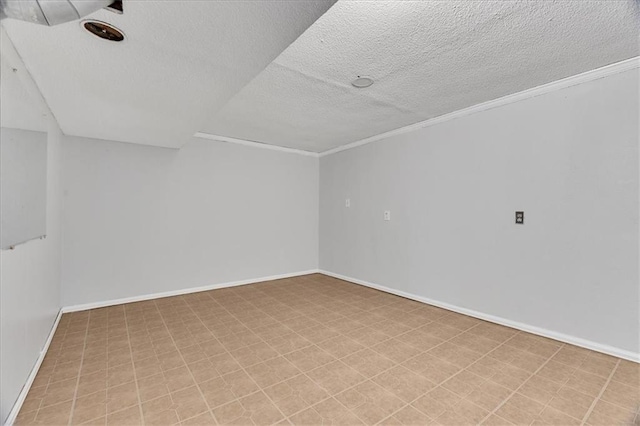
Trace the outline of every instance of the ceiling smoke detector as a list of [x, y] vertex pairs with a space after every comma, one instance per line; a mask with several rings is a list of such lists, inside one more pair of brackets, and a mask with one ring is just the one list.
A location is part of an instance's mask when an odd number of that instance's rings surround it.
[[363, 76], [358, 76], [355, 80], [351, 82], [352, 85], [357, 88], [366, 88], [372, 85], [373, 83], [373, 79], [369, 77]]
[[124, 35], [121, 30], [105, 22], [93, 20], [86, 20], [82, 22], [82, 25], [87, 31], [96, 36], [106, 40], [119, 42], [124, 40]]

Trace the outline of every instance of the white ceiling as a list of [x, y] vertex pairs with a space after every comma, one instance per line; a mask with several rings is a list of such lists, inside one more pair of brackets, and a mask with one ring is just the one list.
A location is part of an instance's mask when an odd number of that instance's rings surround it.
[[[640, 27], [638, 4], [635, 0], [581, 1], [479, 1], [457, 0], [413, 2], [390, 1], [366, 2], [340, 0], [258, 76], [215, 114], [210, 115], [201, 132], [311, 151], [320, 152], [381, 133], [636, 56], [639, 52], [638, 32]], [[374, 85], [366, 89], [356, 89], [349, 84], [358, 74], [374, 77]]]
[[46, 115], [41, 108], [31, 96], [20, 79], [19, 73], [26, 71], [10, 63], [4, 55], [0, 57], [0, 127], [6, 127], [27, 130], [40, 131], [47, 131], [47, 125]]
[[8, 19], [3, 20], [3, 25], [65, 134], [178, 148], [201, 128], [204, 122], [259, 73], [308, 27], [332, 5], [333, 0], [317, 1], [183, 1], [125, 0], [123, 16], [103, 10], [97, 12], [90, 17], [111, 23], [123, 30], [128, 38], [122, 43], [109, 42], [99, 39], [83, 30], [77, 21], [53, 27], [46, 27]]

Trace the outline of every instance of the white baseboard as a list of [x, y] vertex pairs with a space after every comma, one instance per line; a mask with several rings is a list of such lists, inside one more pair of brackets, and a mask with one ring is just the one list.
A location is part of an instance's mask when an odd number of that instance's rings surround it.
[[431, 299], [358, 279], [320, 269], [319, 273], [343, 280], [375, 289], [392, 294], [421, 302], [480, 319], [513, 328], [566, 343], [628, 360], [636, 362], [640, 362], [640, 353], [636, 353], [626, 350], [573, 336], [499, 317]]
[[244, 285], [257, 283], [261, 282], [307, 275], [320, 272], [316, 269], [312, 270], [302, 271], [284, 274], [263, 277], [243, 280], [190, 288], [176, 290], [142, 295], [118, 299], [68, 306], [62, 308], [62, 312], [65, 313], [81, 311], [129, 303], [181, 295]]
[[144, 295], [106, 301], [63, 307], [58, 313], [45, 344], [5, 423], [8, 426], [13, 425], [18, 414], [43, 361], [63, 313], [74, 312], [121, 304], [212, 290], [300, 276], [318, 273], [368, 287], [456, 312], [480, 319], [574, 345], [621, 358], [640, 363], [640, 354], [565, 334], [510, 320], [408, 293], [362, 280], [324, 270], [314, 269], [303, 271], [231, 282]]
[[5, 422], [5, 426], [10, 426], [14, 423], [32, 385], [45, 357], [57, 328], [62, 315], [62, 309], [59, 310], [44, 346], [43, 347], [38, 358], [31, 371], [24, 385]]
[[47, 352], [63, 313], [75, 312], [116, 305], [186, 294], [257, 283], [318, 273], [317, 269], [309, 270], [237, 281], [223, 283], [211, 285], [143, 295], [105, 301], [70, 306], [64, 307], [59, 310], [51, 330], [44, 346], [30, 374], [7, 418], [5, 424], [7, 426], [12, 426], [25, 400]]

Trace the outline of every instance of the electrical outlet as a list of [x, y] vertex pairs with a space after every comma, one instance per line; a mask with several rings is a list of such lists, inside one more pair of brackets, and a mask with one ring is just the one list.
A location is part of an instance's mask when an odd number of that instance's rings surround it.
[[524, 212], [522, 211], [516, 211], [515, 214], [515, 223], [518, 224], [524, 224]]
[[390, 211], [384, 211], [384, 213], [383, 217], [385, 221], [390, 221], [391, 219]]
[[345, 200], [345, 207], [349, 208], [351, 204], [351, 203], [349, 198]]

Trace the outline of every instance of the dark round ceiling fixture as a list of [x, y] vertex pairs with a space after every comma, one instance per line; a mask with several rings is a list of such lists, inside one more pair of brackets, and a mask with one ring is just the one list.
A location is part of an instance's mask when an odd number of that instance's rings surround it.
[[99, 21], [91, 20], [87, 20], [82, 23], [83, 27], [88, 31], [94, 35], [101, 38], [106, 40], [119, 42], [124, 40], [124, 34], [120, 30], [113, 26], [107, 23]]

